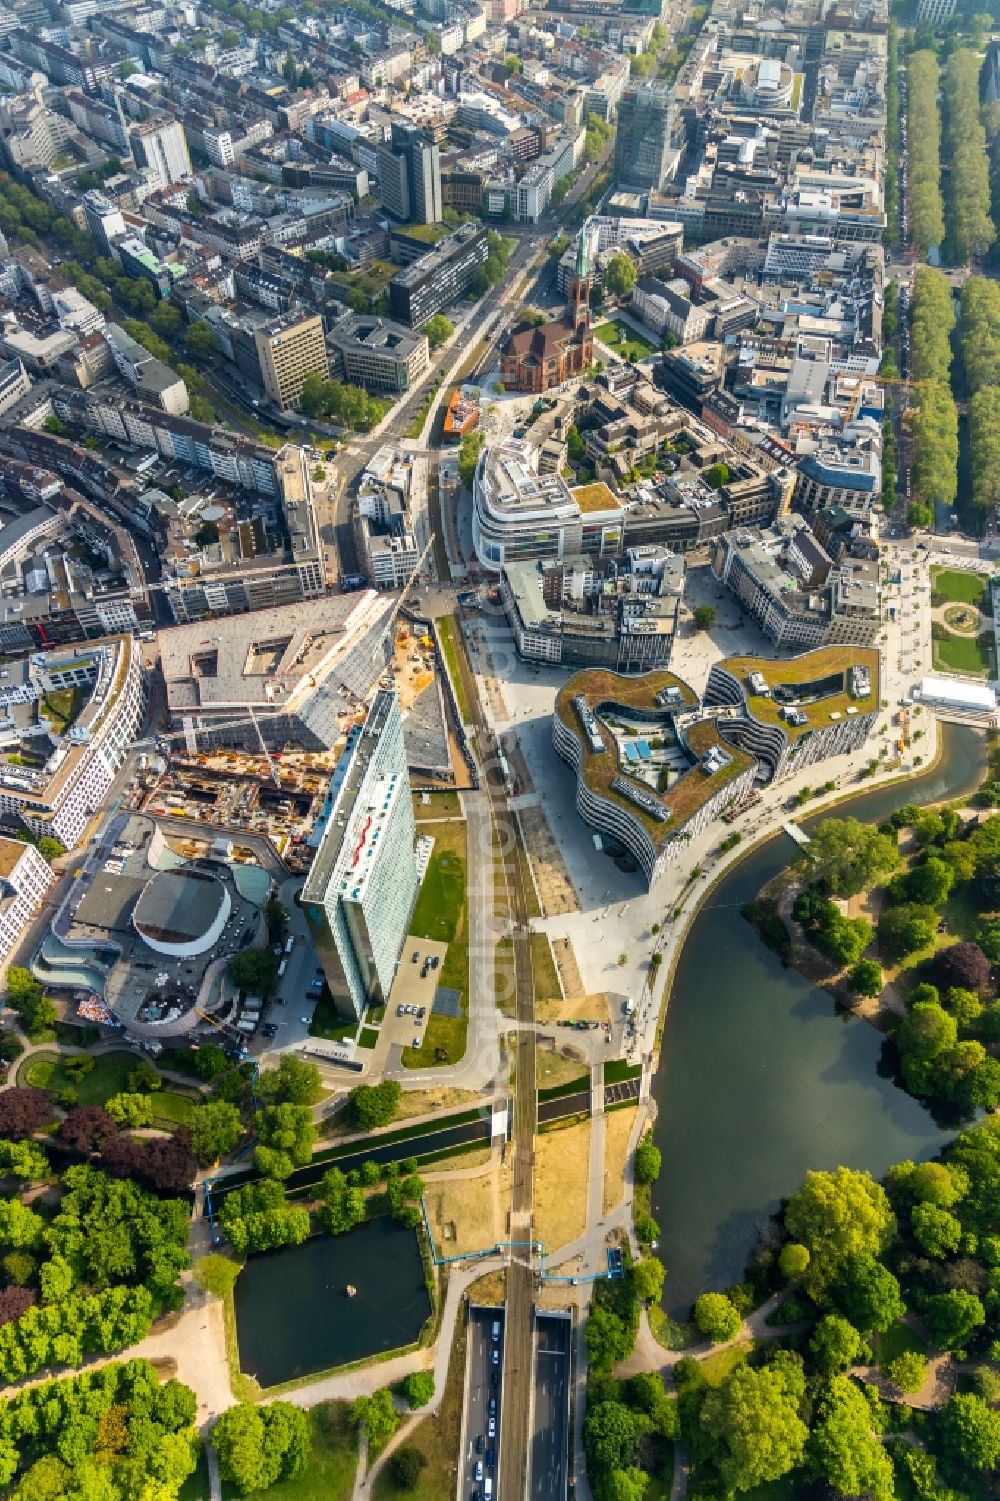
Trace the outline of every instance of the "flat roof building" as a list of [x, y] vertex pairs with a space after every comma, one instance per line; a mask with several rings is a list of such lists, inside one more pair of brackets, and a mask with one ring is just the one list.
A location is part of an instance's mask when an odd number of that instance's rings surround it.
[[326, 379], [330, 371], [321, 316], [302, 317], [292, 315], [276, 320], [253, 332], [262, 385], [267, 394], [281, 409], [294, 408], [298, 402], [306, 376], [315, 373]]

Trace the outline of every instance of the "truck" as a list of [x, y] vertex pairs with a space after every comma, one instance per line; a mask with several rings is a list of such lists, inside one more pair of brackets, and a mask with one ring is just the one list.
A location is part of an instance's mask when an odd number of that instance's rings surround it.
[[294, 937], [290, 936], [286, 941], [284, 948], [284, 953], [286, 957], [290, 955], [293, 950], [295, 941]]
[[252, 1034], [255, 1032], [257, 1023], [251, 1020], [244, 1019], [237, 1022], [237, 1030], [245, 1034]]
[[285, 973], [287, 969], [287, 959], [282, 959], [278, 967], [277, 974], [280, 979]]

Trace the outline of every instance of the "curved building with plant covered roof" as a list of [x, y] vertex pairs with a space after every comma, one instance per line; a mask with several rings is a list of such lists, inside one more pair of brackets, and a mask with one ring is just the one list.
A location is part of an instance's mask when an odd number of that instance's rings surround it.
[[822, 759], [860, 749], [874, 726], [880, 707], [880, 653], [874, 648], [844, 645], [819, 648], [788, 659], [770, 659], [747, 656], [726, 658], [712, 666], [705, 693], [706, 705], [730, 708], [731, 712], [719, 722], [725, 741], [753, 755], [759, 760], [763, 781], [777, 780]]
[[635, 678], [593, 668], [572, 676], [558, 694], [553, 715], [553, 741], [556, 752], [577, 772], [576, 810], [588, 825], [632, 855], [651, 886], [674, 857], [716, 817], [750, 793], [757, 769], [753, 756], [722, 740], [716, 718], [700, 714], [698, 696], [688, 684], [670, 672], [653, 672]]

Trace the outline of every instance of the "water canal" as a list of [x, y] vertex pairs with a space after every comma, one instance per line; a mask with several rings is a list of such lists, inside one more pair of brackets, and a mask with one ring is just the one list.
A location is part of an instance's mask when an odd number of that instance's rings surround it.
[[[830, 996], [795, 970], [783, 968], [740, 914], [741, 906], [788, 863], [794, 850], [782, 835], [747, 857], [717, 886], [695, 920], [679, 958], [663, 1036], [661, 1064], [653, 1087], [659, 1110], [654, 1136], [663, 1158], [661, 1176], [653, 1190], [653, 1212], [662, 1229], [659, 1253], [668, 1269], [664, 1305], [673, 1316], [685, 1318], [699, 1292], [738, 1281], [761, 1228], [810, 1169], [831, 1169], [841, 1164], [882, 1174], [894, 1160], [931, 1157], [946, 1138], [921, 1105], [878, 1072], [883, 1039], [874, 1028], [837, 1010]], [[967, 727], [945, 726], [941, 759], [933, 770], [895, 786], [860, 795], [840, 810], [875, 823], [905, 802], [934, 802], [973, 787], [986, 769], [983, 735]]]
[[[298, 1246], [249, 1257], [234, 1286], [240, 1368], [267, 1387], [414, 1343], [431, 1310], [416, 1233], [388, 1216], [379, 1217], [342, 1236], [319, 1235]], [[349, 1282], [357, 1289], [354, 1297], [346, 1295]]]

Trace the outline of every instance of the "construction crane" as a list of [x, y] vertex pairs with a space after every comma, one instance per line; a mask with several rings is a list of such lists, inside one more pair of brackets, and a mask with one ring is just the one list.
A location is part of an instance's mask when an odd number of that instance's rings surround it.
[[[250, 725], [256, 735], [275, 786], [280, 787], [280, 778], [261, 729], [261, 723], [286, 717], [290, 709], [294, 710], [315, 687], [315, 681], [304, 676], [296, 685], [284, 704], [273, 709], [263, 709], [248, 705], [245, 713], [238, 713], [224, 720], [213, 721], [209, 728], [214, 731], [233, 729]], [[400, 594], [383, 627], [380, 640], [384, 642], [392, 638], [400, 611], [432, 548], [436, 534], [432, 532], [416, 561]], [[188, 741], [192, 736], [197, 737], [197, 728], [186, 730], [161, 732], [136, 742], [133, 749], [138, 750], [157, 748], [165, 742]]]

